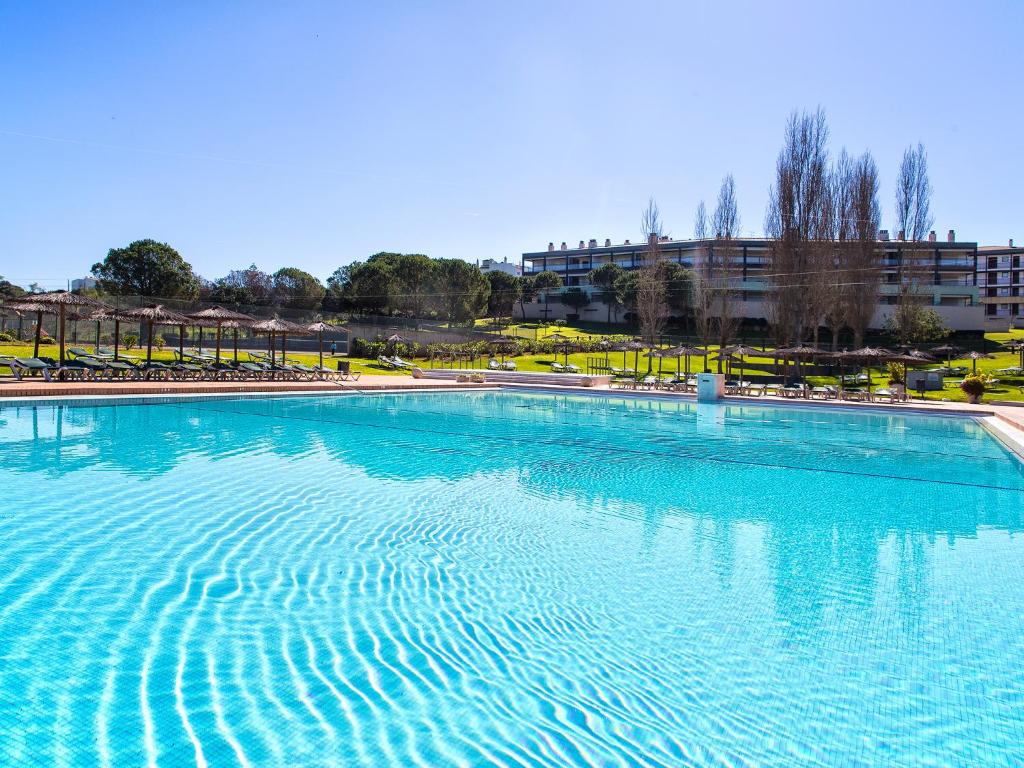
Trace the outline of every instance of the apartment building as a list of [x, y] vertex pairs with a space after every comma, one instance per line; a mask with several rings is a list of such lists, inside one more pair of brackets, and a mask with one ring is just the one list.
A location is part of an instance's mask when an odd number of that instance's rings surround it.
[[977, 278], [984, 314], [986, 330], [1005, 331], [1010, 328], [1024, 328], [1024, 247], [1016, 246], [1011, 238], [1006, 246], [983, 246], [978, 249], [978, 261]]
[[[923, 301], [936, 309], [950, 328], [960, 331], [981, 331], [985, 324], [977, 281], [978, 247], [975, 242], [958, 241], [952, 229], [942, 241], [932, 232], [925, 242], [909, 243], [898, 238], [892, 240], [884, 230], [879, 233], [881, 282], [880, 299], [871, 325], [880, 329], [896, 304], [901, 274], [913, 262], [917, 290]], [[607, 238], [602, 245], [592, 238], [570, 249], [564, 241], [558, 249], [550, 242], [546, 251], [522, 253], [523, 275], [532, 275], [548, 269], [561, 275], [565, 287], [589, 288], [588, 272], [604, 264], [614, 263], [627, 270], [640, 268], [644, 262], [647, 246], [644, 242], [613, 244]], [[771, 285], [765, 275], [770, 263], [769, 240], [762, 238], [742, 238], [729, 241], [728, 248], [742, 316], [752, 321], [763, 321], [766, 317], [764, 298]], [[715, 240], [674, 240], [663, 237], [659, 243], [661, 258], [698, 270], [722, 243]], [[602, 320], [608, 310], [593, 291], [590, 305], [579, 310], [562, 305], [556, 293], [526, 305], [527, 317], [555, 319], [576, 315], [583, 319]]]

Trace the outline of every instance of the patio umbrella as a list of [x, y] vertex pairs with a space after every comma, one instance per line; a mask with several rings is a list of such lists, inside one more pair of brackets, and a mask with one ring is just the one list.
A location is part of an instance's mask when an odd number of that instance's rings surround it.
[[809, 345], [798, 345], [793, 347], [776, 349], [774, 354], [787, 358], [792, 358], [798, 361], [798, 370], [802, 382], [804, 379], [803, 369], [799, 366], [799, 361], [806, 359], [810, 359], [827, 354], [829, 354], [820, 349]]
[[500, 356], [503, 364], [507, 352], [518, 350], [519, 344], [517, 339], [509, 337], [500, 337], [488, 343], [493, 355], [496, 351]]
[[[220, 363], [222, 328], [224, 322], [250, 323], [255, 322], [255, 318], [246, 314], [229, 310], [221, 306], [214, 306], [192, 314], [193, 319], [199, 321], [200, 326], [205, 325], [212, 325], [216, 327], [216, 345], [215, 362]], [[200, 345], [202, 336], [200, 332]]]
[[871, 368], [872, 364], [881, 364], [882, 362], [899, 358], [899, 354], [883, 348], [877, 348], [865, 347], [860, 349], [835, 353], [835, 357], [838, 359], [854, 361], [867, 368], [868, 374], [868, 391], [870, 394], [871, 386]]
[[671, 357], [675, 356], [672, 352], [671, 348], [667, 349], [657, 349], [646, 352], [644, 357], [651, 358], [659, 358], [659, 363], [658, 374], [660, 378], [663, 371], [663, 362], [666, 357]]
[[34, 336], [34, 346], [33, 357], [38, 357], [42, 328], [42, 317], [44, 313], [54, 313], [53, 306], [30, 301], [17, 301], [6, 304], [5, 308], [21, 313], [36, 313], [36, 326]]
[[723, 353], [733, 357], [738, 357], [740, 365], [740, 381], [743, 381], [744, 365], [744, 356], [762, 356], [765, 354], [762, 350], [741, 344], [726, 347], [720, 350], [720, 355]]
[[956, 356], [960, 354], [962, 350], [957, 346], [949, 344], [945, 344], [929, 350], [932, 354], [936, 354], [944, 356], [946, 360], [946, 367], [949, 368], [952, 360]]
[[306, 327], [295, 324], [275, 316], [270, 319], [256, 322], [252, 326], [253, 330], [269, 333], [269, 348], [271, 356], [271, 362], [274, 363], [275, 352], [274, 341], [277, 333], [282, 333], [281, 356], [281, 362], [284, 363], [285, 356], [286, 338], [288, 333], [299, 335], [303, 335], [307, 333]]
[[59, 361], [62, 366], [65, 361], [65, 330], [69, 309], [82, 307], [95, 309], [108, 308], [106, 304], [95, 299], [65, 291], [55, 291], [31, 295], [31, 303], [35, 305], [42, 305], [50, 308], [45, 311], [58, 316], [58, 325]]
[[408, 340], [403, 337], [400, 334], [396, 333], [387, 337], [386, 342], [386, 348], [390, 349], [394, 352], [394, 347], [398, 344], [408, 344]]
[[629, 350], [634, 352], [634, 373], [638, 366], [639, 351], [649, 348], [646, 344], [637, 340], [630, 340], [617, 345], [615, 349], [623, 351], [623, 367], [626, 368], [626, 354]]
[[339, 331], [346, 332], [349, 330], [341, 326], [336, 326], [330, 325], [321, 321], [317, 321], [307, 326], [306, 330], [310, 333], [315, 333], [318, 335], [319, 357], [319, 366], [323, 368], [323, 332]]
[[980, 359], [991, 359], [991, 355], [985, 353], [974, 351], [972, 351], [965, 355], [963, 359], [970, 359], [972, 362], [972, 374], [977, 374], [977, 361]]
[[102, 322], [107, 321], [114, 321], [114, 360], [117, 361], [119, 354], [119, 326], [122, 321], [130, 321], [133, 319], [123, 312], [112, 308], [110, 309], [99, 309], [93, 312], [89, 318], [97, 322], [96, 352], [99, 353], [100, 341], [100, 327]]
[[[162, 305], [151, 305], [135, 309], [125, 311], [124, 315], [130, 319], [145, 322], [148, 330], [147, 337], [147, 354], [146, 358], [147, 366], [152, 360], [151, 355], [152, 351], [153, 331], [155, 325], [179, 326], [183, 327], [191, 322], [188, 317], [168, 309]], [[179, 348], [182, 343], [181, 336], [179, 336]]]
[[689, 376], [690, 370], [690, 356], [706, 358], [709, 353], [706, 349], [684, 345], [673, 347], [665, 351], [672, 353], [669, 355], [677, 357], [677, 373], [680, 372], [679, 360], [680, 356], [685, 358], [685, 374]]

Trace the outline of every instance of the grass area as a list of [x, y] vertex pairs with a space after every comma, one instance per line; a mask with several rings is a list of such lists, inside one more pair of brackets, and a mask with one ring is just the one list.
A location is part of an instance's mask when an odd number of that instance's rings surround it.
[[[994, 376], [1001, 381], [987, 392], [985, 398], [989, 400], [1024, 401], [1024, 376], [1006, 376], [995, 371], [1017, 365], [1020, 359], [1017, 353], [1002, 352], [977, 362], [977, 370]], [[552, 361], [565, 363], [566, 356], [548, 354], [514, 356], [518, 371], [550, 372]], [[325, 366], [334, 367], [334, 359], [348, 360], [354, 370], [377, 375], [408, 375], [408, 371], [398, 371], [385, 368], [372, 359], [339, 357], [331, 358], [325, 354]], [[926, 392], [925, 398], [931, 400], [965, 401], [966, 397], [958, 385], [959, 378], [946, 378], [946, 386], [942, 391]], [[634, 367], [634, 359], [638, 372], [645, 373], [648, 369], [648, 359], [641, 354], [638, 358], [628, 352], [624, 366], [622, 352], [611, 352], [608, 357], [611, 365], [621, 367]], [[32, 344], [0, 344], [0, 354], [27, 357], [32, 355]], [[604, 354], [579, 352], [568, 354], [568, 361], [586, 371], [589, 359], [604, 359]], [[655, 358], [652, 362], [652, 369], [656, 374], [661, 369], [666, 375], [676, 373], [676, 358], [660, 360]], [[316, 364], [318, 357], [316, 353], [288, 352], [287, 358], [306, 364]], [[1012, 338], [1024, 340], [1024, 332], [987, 334], [986, 338], [993, 342], [1005, 342]], [[884, 386], [888, 380], [888, 372], [874, 368], [872, 372], [872, 387]], [[808, 382], [815, 384], [838, 384], [835, 376], [807, 376]], [[162, 352], [154, 349], [153, 356], [156, 360], [169, 361], [174, 359], [174, 350], [166, 347]], [[43, 344], [40, 351], [40, 355], [56, 358], [59, 353], [55, 344]], [[575, 336], [575, 328], [552, 326], [544, 328], [544, 336], [558, 331]], [[693, 374], [704, 370], [704, 361], [699, 358], [690, 358], [690, 370]], [[744, 369], [744, 377], [754, 381], [769, 374], [762, 371]], [[748, 361], [754, 363], [772, 363], [771, 357], [749, 357]], [[952, 360], [953, 364], [972, 368], [972, 362], [968, 360]], [[707, 362], [708, 370], [717, 371], [717, 361], [709, 358]], [[145, 357], [145, 350], [136, 348], [128, 354]], [[486, 357], [475, 362], [477, 367], [486, 367]], [[230, 348], [225, 347], [222, 354], [227, 358], [232, 355]], [[429, 367], [429, 361], [416, 361], [424, 367]], [[249, 359], [245, 352], [240, 352], [240, 359]], [[737, 364], [732, 371], [738, 376], [739, 368]], [[93, 347], [83, 344], [88, 350]]]
[[[333, 369], [336, 360], [346, 360], [350, 362], [352, 370], [374, 375], [408, 375], [408, 371], [398, 371], [384, 368], [374, 360], [341, 356], [331, 357], [325, 353], [324, 358], [324, 365]], [[0, 347], [0, 355], [7, 355], [17, 357], [31, 357], [33, 352], [33, 344], [14, 344], [2, 343]], [[287, 351], [286, 358], [308, 365], [314, 365], [318, 363], [319, 358], [317, 353]], [[168, 362], [175, 360], [174, 349], [167, 347], [163, 351], [153, 348], [153, 360]], [[57, 359], [59, 355], [58, 345], [54, 344], [43, 344], [39, 347], [41, 356]], [[121, 353], [145, 359], [146, 351], [144, 347], [142, 349], [136, 348], [126, 352], [122, 348]], [[222, 358], [230, 360], [234, 354], [230, 346], [222, 347]], [[245, 351], [239, 350], [239, 360], [248, 360], [249, 356]], [[80, 346], [91, 351], [94, 345], [82, 343], [74, 346]], [[213, 352], [213, 347], [204, 347], [204, 352]]]

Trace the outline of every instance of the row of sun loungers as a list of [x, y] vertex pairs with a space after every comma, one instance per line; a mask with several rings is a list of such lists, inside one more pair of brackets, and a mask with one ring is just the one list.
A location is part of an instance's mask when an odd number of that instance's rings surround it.
[[62, 365], [53, 359], [44, 357], [32, 358], [0, 357], [0, 368], [7, 367], [18, 381], [28, 376], [41, 376], [45, 381], [62, 380], [96, 381], [133, 380], [250, 380], [269, 381], [358, 380], [360, 373], [339, 371], [320, 366], [309, 366], [292, 361], [280, 362], [258, 355], [250, 355], [250, 361], [230, 362], [208, 362], [196, 356], [176, 354], [176, 361], [169, 363], [154, 361], [147, 363], [131, 356], [117, 360], [76, 348], [70, 348], [71, 357]]
[[[799, 384], [764, 384], [734, 380], [726, 382], [725, 390], [727, 395], [742, 395], [755, 397], [766, 396], [776, 396], [785, 398], [826, 400], [833, 399], [869, 402], [906, 402], [908, 398], [905, 389], [897, 386], [877, 389], [870, 392], [863, 388], [842, 389], [832, 386], [810, 386]], [[674, 377], [666, 380], [656, 376], [650, 375], [642, 377], [621, 377], [613, 380], [613, 387], [629, 389], [696, 392], [697, 387], [696, 378], [680, 378]]]
[[405, 361], [397, 356], [390, 356], [380, 355], [377, 360], [378, 364], [383, 367], [395, 370], [411, 370], [415, 365], [409, 361]]

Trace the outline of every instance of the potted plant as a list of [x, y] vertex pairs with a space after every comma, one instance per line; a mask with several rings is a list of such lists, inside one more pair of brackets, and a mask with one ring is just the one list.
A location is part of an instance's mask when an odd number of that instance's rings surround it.
[[981, 376], [975, 375], [964, 377], [960, 385], [961, 389], [967, 396], [968, 402], [974, 404], [980, 403], [985, 390], [985, 381]]

